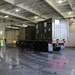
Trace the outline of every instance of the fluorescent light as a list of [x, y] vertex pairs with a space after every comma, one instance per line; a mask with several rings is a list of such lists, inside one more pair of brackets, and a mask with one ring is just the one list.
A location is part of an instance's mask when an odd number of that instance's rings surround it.
[[73, 18], [69, 19], [72, 21], [73, 21]]
[[24, 27], [28, 27], [26, 24]]
[[22, 25], [25, 26], [25, 24]]
[[23, 27], [27, 27], [28, 25], [23, 24]]
[[39, 17], [37, 16], [33, 17], [36, 19]]
[[0, 34], [3, 34], [2, 30], [1, 32], [0, 30]]
[[67, 14], [71, 15], [73, 12], [71, 11]]
[[6, 15], [5, 18], [8, 18], [10, 16]]
[[6, 26], [7, 28], [11, 28], [11, 26]]
[[7, 26], [10, 28], [12, 26]]
[[71, 23], [74, 25], [75, 25], [75, 23]]
[[16, 44], [16, 40], [13, 40], [13, 43]]
[[20, 26], [22, 25], [17, 25]]
[[12, 26], [7, 26], [5, 27], [10, 28]]
[[14, 11], [18, 12], [21, 10], [17, 9]]
[[75, 5], [74, 8], [75, 10]]
[[72, 12], [67, 13], [70, 15], [71, 13]]
[[18, 27], [12, 27], [10, 28], [18, 29]]
[[18, 27], [17, 27], [5, 26], [8, 28], [18, 29]]
[[58, 3], [62, 3], [63, 1], [62, 0], [58, 0]]

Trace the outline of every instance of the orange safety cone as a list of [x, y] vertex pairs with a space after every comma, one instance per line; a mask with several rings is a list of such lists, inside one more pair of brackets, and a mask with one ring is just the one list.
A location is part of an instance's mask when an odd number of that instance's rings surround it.
[[26, 48], [24, 48], [24, 53], [26, 53]]

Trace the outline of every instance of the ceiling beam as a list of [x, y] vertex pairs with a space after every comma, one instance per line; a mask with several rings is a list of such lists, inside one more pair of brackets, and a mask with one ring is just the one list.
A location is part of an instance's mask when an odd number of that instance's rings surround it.
[[17, 26], [17, 23], [15, 22], [10, 23], [12, 22], [1, 22], [0, 25], [4, 25], [7, 26], [16, 24]]
[[59, 14], [65, 18], [65, 17], [61, 11], [52, 3], [53, 2], [49, 0], [45, 0], [46, 4], [47, 2], [52, 8], [53, 6], [53, 10], [54, 8]]
[[7, 11], [3, 9], [2, 10], [1, 8], [0, 13], [2, 13], [13, 16], [21, 18], [29, 21], [33, 23], [35, 23], [33, 21], [25, 17], [18, 14], [12, 13], [9, 11]]
[[16, 4], [20, 4], [25, 2], [25, 0], [4, 0], [10, 3]]
[[[11, 26], [23, 27], [24, 27], [23, 24], [19, 24], [16, 22], [2, 22], [4, 21], [0, 22], [0, 25]], [[29, 24], [26, 26], [35, 26], [35, 24]]]
[[[16, 21], [18, 23], [23, 23], [27, 24], [31, 22], [29, 21], [22, 21], [17, 19], [16, 20], [14, 16], [14, 18], [12, 17], [5, 18], [4, 16], [0, 16], [1, 19], [5, 19], [11, 21], [9, 20]], [[33, 22], [33, 24], [34, 24], [34, 23]]]
[[65, 15], [65, 18], [71, 18], [75, 17], [75, 14], [71, 14], [73, 15]]
[[9, 3], [14, 4], [14, 0], [3, 0]]
[[[24, 6], [23, 2], [25, 2], [25, 0], [4, 0], [9, 3], [17, 5], [15, 6], [17, 6], [30, 12], [39, 16], [40, 17], [44, 19], [47, 19], [47, 17], [43, 15], [39, 14], [41, 13], [36, 12], [36, 10], [34, 10], [28, 7], [29, 6]], [[20, 2], [18, 3], [15, 4], [15, 1], [16, 2]]]
[[72, 10], [73, 12], [74, 10], [71, 0], [68, 0], [68, 2]]

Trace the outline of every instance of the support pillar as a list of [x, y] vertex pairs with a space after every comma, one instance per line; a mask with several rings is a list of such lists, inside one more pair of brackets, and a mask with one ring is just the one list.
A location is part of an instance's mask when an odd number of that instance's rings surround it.
[[5, 37], [5, 24], [3, 23], [3, 19], [0, 24], [0, 38]]

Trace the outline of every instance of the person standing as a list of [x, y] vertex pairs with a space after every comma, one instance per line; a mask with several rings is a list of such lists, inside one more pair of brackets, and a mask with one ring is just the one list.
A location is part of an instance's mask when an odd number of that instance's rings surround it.
[[3, 39], [0, 40], [1, 50], [5, 48], [4, 47], [5, 43]]

